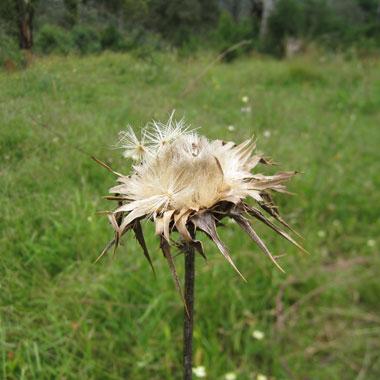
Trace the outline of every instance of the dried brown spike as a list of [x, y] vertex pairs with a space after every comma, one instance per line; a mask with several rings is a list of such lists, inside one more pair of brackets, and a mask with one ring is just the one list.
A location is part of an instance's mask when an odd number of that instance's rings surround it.
[[115, 171], [108, 165], [102, 161], [98, 159], [94, 156], [91, 156], [91, 158], [101, 166], [103, 167], [112, 173], [120, 177], [121, 176], [123, 175]]
[[207, 258], [204, 252], [202, 242], [198, 240], [194, 240], [191, 242], [190, 243], [203, 258], [207, 261]]
[[[97, 258], [95, 261], [96, 264], [110, 249], [114, 246], [116, 242], [116, 238], [114, 238], [107, 244], [101, 253]], [[125, 230], [124, 228], [123, 234], [122, 232], [121, 236], [125, 234], [131, 227], [131, 225], [129, 225]], [[116, 234], [115, 235], [116, 237]]]
[[253, 207], [247, 206], [249, 205], [244, 205], [244, 208], [247, 213], [252, 216], [259, 220], [290, 242], [303, 252], [308, 254], [310, 253], [306, 250], [299, 244], [288, 234], [284, 231], [278, 227], [264, 216], [260, 211]]
[[217, 234], [215, 220], [212, 214], [207, 212], [203, 212], [205, 213], [195, 215], [191, 220], [196, 227], [198, 229], [202, 231], [208, 235], [210, 239], [214, 242], [222, 254], [226, 259], [229, 263], [242, 278], [245, 282], [246, 280], [239, 270], [237, 268], [229, 254], [228, 250]]
[[[294, 233], [300, 238], [302, 239], [302, 236], [296, 231], [282, 218], [280, 214], [279, 215], [278, 207], [276, 206], [272, 203], [264, 203], [258, 202], [259, 206], [270, 215], [278, 221], [285, 227], [287, 228]], [[268, 194], [268, 198], [269, 197], [271, 202], [273, 202], [270, 196]]]
[[246, 218], [238, 214], [232, 214], [233, 219], [239, 224], [242, 228], [257, 244], [261, 249], [272, 261], [277, 267], [278, 269], [284, 273], [286, 272], [283, 269], [277, 262], [273, 256], [264, 243], [253, 229]]
[[[116, 216], [114, 213], [110, 213], [109, 215], [108, 213], [108, 218], [111, 224], [115, 231], [114, 246], [113, 255], [117, 254], [116, 253], [117, 248], [119, 244], [120, 237], [118, 232], [119, 228], [119, 224], [117, 220]], [[119, 218], [118, 218], [119, 220], [121, 219]]]
[[95, 261], [96, 264], [112, 247], [115, 243], [115, 239], [112, 239], [105, 247]]
[[149, 252], [147, 248], [146, 244], [141, 225], [140, 220], [136, 220], [133, 225], [133, 230], [135, 234], [136, 238], [142, 249], [145, 257], [149, 263], [153, 272], [154, 276], [156, 274], [155, 271]]
[[161, 236], [160, 239], [160, 246], [163, 253], [168, 262], [169, 267], [174, 280], [175, 285], [178, 292], [179, 293], [185, 308], [187, 314], [189, 317], [189, 312], [186, 304], [184, 296], [178, 276], [173, 259], [172, 255], [171, 254], [170, 246], [169, 244], [163, 236]]
[[104, 196], [103, 198], [107, 200], [111, 200], [124, 201], [129, 201], [130, 199], [130, 198], [122, 196], [118, 196], [114, 195], [116, 196]]

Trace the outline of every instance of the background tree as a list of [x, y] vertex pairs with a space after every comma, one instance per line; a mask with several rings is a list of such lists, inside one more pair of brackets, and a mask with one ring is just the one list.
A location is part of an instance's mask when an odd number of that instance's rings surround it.
[[276, 8], [276, 6], [277, 0], [262, 0], [262, 15], [260, 27], [260, 36], [261, 40], [263, 40], [267, 37], [268, 33], [268, 27], [269, 19]]
[[181, 45], [188, 40], [191, 34], [198, 32], [204, 27], [212, 25], [217, 21], [219, 13], [219, 8], [216, 0], [205, 1], [199, 0], [151, 0], [149, 4], [150, 12], [149, 27], [163, 35], [164, 37], [169, 39], [177, 45]]
[[38, 0], [16, 0], [15, 4], [17, 16], [17, 21], [19, 33], [19, 45], [21, 49], [31, 49], [33, 45], [33, 31], [34, 13], [36, 5]]
[[65, 18], [67, 23], [71, 26], [75, 25], [78, 21], [79, 15], [79, 0], [63, 0], [64, 2], [65, 7], [66, 11]]

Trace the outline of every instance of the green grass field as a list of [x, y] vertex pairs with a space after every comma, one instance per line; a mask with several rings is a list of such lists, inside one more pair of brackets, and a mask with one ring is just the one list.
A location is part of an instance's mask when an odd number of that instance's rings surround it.
[[[229, 224], [220, 232], [239, 268], [248, 280], [245, 284], [210, 243], [205, 243], [208, 263], [197, 257], [195, 350], [194, 365], [205, 365], [208, 380], [223, 379], [226, 372], [234, 372], [239, 380], [256, 379], [259, 373], [270, 379], [344, 379], [375, 380], [380, 378], [380, 266], [378, 233], [380, 229], [380, 60], [373, 59], [344, 61], [341, 57], [313, 56], [282, 62], [256, 57], [245, 58], [230, 64], [217, 64], [184, 95], [184, 89], [209, 63], [211, 56], [180, 60], [171, 55], [159, 55], [144, 61], [131, 56], [106, 53], [97, 57], [55, 57], [36, 60], [28, 70], [12, 73], [0, 72], [0, 231], [0, 379], [100, 379], [160, 380], [181, 378], [182, 325], [183, 309], [150, 224], [146, 224], [148, 243], [158, 275], [154, 278], [135, 240], [129, 234], [115, 257], [108, 256], [98, 263], [93, 262], [112, 235], [111, 226], [96, 211], [111, 208], [102, 197], [113, 184], [114, 177], [89, 158], [90, 153], [109, 163], [118, 171], [127, 172], [129, 163], [111, 146], [117, 141], [117, 133], [129, 123], [140, 127], [153, 118], [166, 119], [171, 109], [209, 137], [240, 141], [254, 135], [258, 138], [258, 148], [279, 162], [284, 170], [296, 169], [303, 173], [289, 184], [295, 196], [277, 195], [283, 216], [305, 237], [304, 245], [312, 254], [305, 256], [264, 227], [256, 227], [275, 254], [287, 253], [280, 261], [287, 274], [282, 274], [235, 225]], [[256, 330], [264, 332], [265, 338], [259, 341], [251, 335]], [[178, 256], [175, 261], [182, 277], [183, 256]], [[248, 106], [242, 102], [242, 96], [249, 96]], [[242, 112], [241, 107], [251, 107], [251, 112]]]

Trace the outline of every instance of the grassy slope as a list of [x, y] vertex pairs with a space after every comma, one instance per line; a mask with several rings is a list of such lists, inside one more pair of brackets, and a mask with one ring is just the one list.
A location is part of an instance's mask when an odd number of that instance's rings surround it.
[[[379, 172], [380, 110], [380, 62], [307, 59], [285, 62], [248, 58], [229, 65], [216, 65], [187, 97], [180, 95], [187, 82], [206, 66], [206, 57], [180, 63], [170, 56], [155, 57], [151, 62], [138, 61], [127, 55], [107, 54], [91, 58], [51, 58], [37, 61], [28, 71], [11, 74], [0, 73], [0, 199], [1, 205], [0, 234], [0, 379], [180, 379], [182, 307], [149, 225], [145, 226], [158, 275], [155, 281], [134, 240], [130, 238], [118, 253], [117, 259], [105, 258], [98, 266], [92, 263], [112, 232], [105, 220], [94, 213], [110, 206], [100, 198], [114, 182], [112, 176], [71, 146], [76, 145], [110, 163], [120, 171], [125, 163], [118, 152], [109, 149], [119, 130], [129, 123], [143, 124], [153, 117], [162, 118], [173, 108], [210, 137], [241, 140], [256, 133], [259, 148], [283, 164], [284, 169], [297, 169], [303, 172], [289, 187], [299, 194], [294, 197], [278, 196], [284, 214], [306, 238], [305, 245], [313, 255], [305, 257], [264, 228], [258, 227], [274, 252], [289, 254], [280, 260], [288, 272], [283, 276], [233, 224], [221, 233], [248, 282], [244, 284], [210, 244], [206, 244], [209, 262], [197, 261], [195, 353], [195, 365], [205, 365], [210, 379], [221, 379], [226, 372], [235, 371], [240, 379], [254, 379], [258, 372], [277, 379], [376, 379], [380, 377], [379, 252], [380, 176]], [[242, 96], [249, 96], [252, 113], [241, 113]], [[251, 337], [255, 328], [265, 332], [265, 339], [258, 341]], [[237, 128], [234, 133], [226, 128], [231, 124]], [[46, 130], [33, 122], [49, 125]], [[64, 138], [58, 137], [49, 131], [59, 132]]]

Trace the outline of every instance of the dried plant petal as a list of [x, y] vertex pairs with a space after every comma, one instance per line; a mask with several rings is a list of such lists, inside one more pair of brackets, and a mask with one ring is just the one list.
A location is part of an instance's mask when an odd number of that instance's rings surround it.
[[164, 224], [163, 217], [161, 216], [157, 216], [154, 218], [155, 226], [155, 234], [159, 236], [163, 234], [164, 232]]
[[169, 243], [170, 239], [170, 231], [169, 229], [173, 214], [174, 214], [175, 210], [173, 209], [174, 210], [169, 210], [163, 213], [163, 233], [165, 238]]
[[116, 232], [119, 230], [119, 226], [116, 220], [116, 217], [114, 213], [109, 213], [108, 216], [108, 218], [112, 226]]
[[175, 225], [182, 238], [186, 241], [189, 242], [193, 241], [193, 240], [186, 226], [187, 220], [191, 212], [191, 210], [182, 209], [179, 214], [174, 214], [174, 219]]
[[277, 185], [279, 185], [286, 181], [287, 181], [295, 175], [298, 173], [296, 172], [284, 172], [271, 176], [266, 176], [258, 174], [253, 176], [253, 180], [250, 183], [252, 187], [252, 189], [259, 190], [264, 190], [272, 188]]
[[118, 232], [119, 238], [123, 232], [128, 226], [130, 224], [136, 219], [144, 216], [145, 214], [146, 216], [146, 210], [136, 209], [135, 209], [129, 213], [124, 219], [122, 223], [119, 227], [118, 230]]

